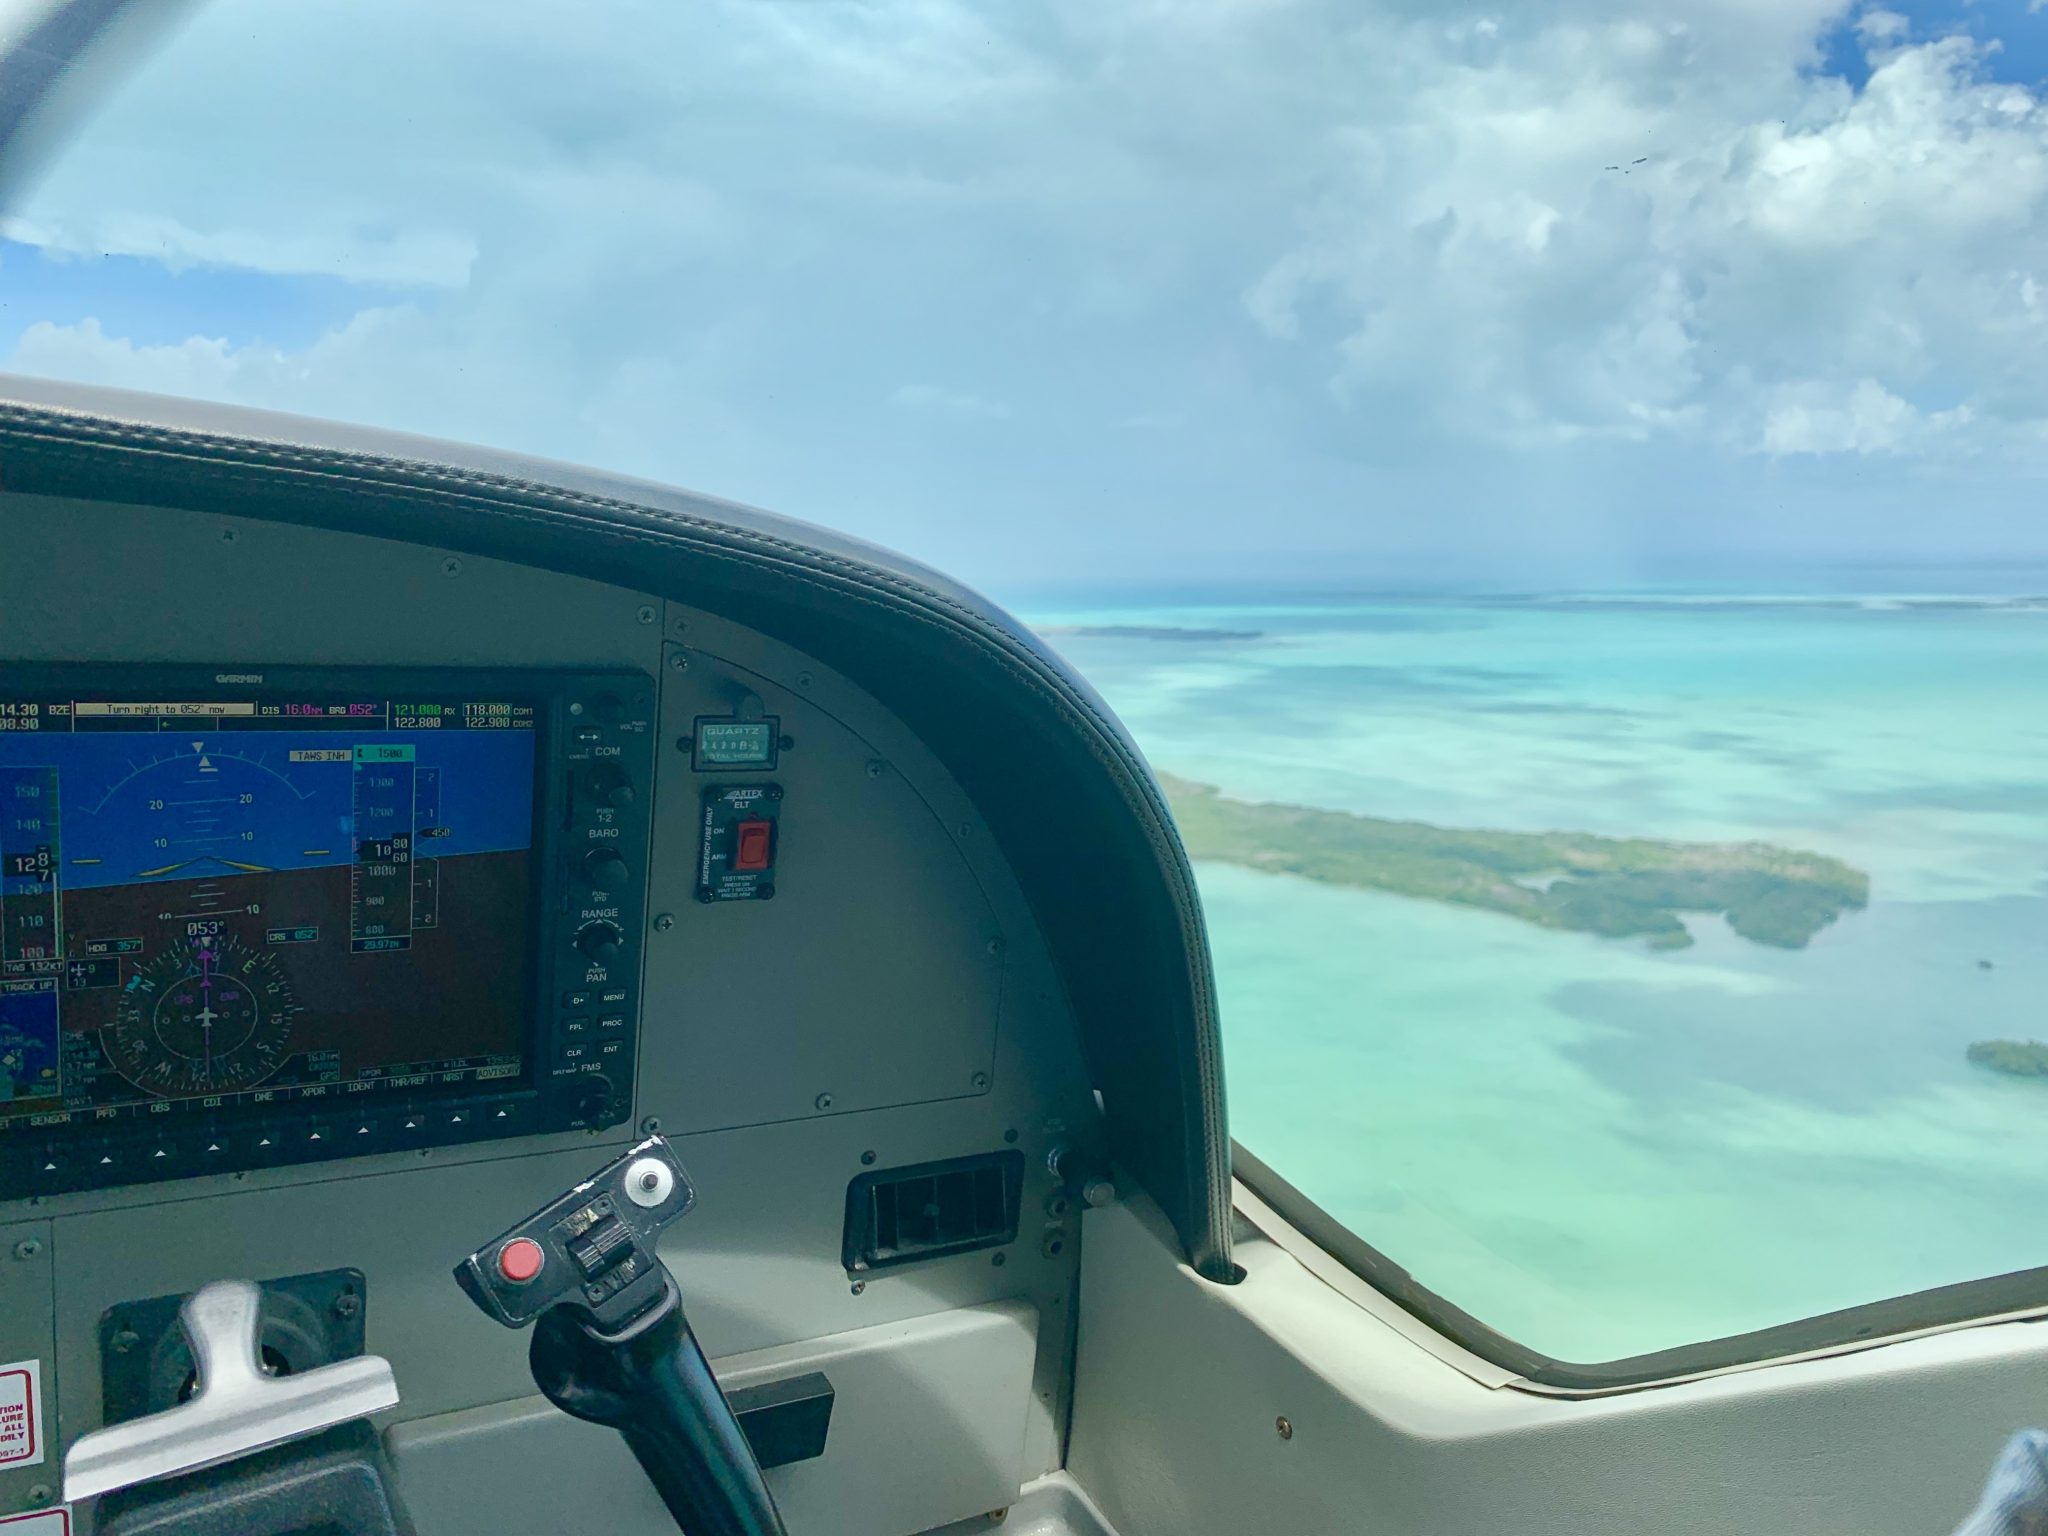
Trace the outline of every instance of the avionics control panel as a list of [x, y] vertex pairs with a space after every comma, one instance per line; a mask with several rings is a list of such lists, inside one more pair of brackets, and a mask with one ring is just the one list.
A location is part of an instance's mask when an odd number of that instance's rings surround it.
[[655, 706], [653, 681], [639, 673], [0, 665], [0, 1199], [494, 1138], [609, 1126], [629, 1116], [637, 1040]]

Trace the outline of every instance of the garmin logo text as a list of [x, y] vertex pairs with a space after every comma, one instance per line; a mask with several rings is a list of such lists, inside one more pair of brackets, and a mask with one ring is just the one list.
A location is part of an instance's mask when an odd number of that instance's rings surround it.
[[220, 673], [215, 676], [214, 681], [218, 684], [261, 684], [264, 680], [264, 675], [260, 673]]

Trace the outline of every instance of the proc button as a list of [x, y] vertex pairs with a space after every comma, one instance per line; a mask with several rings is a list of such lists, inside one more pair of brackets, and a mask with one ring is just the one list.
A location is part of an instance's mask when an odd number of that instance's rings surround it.
[[534, 1279], [541, 1271], [545, 1258], [544, 1251], [537, 1242], [528, 1238], [517, 1238], [505, 1244], [498, 1253], [497, 1264], [501, 1276], [511, 1283], [524, 1285]]

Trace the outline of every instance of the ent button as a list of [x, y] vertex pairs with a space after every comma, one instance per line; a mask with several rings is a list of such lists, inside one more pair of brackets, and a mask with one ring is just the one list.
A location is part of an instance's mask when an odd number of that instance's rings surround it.
[[515, 1284], [527, 1284], [541, 1272], [545, 1258], [544, 1251], [538, 1243], [529, 1238], [515, 1238], [500, 1249], [497, 1259], [498, 1270], [505, 1280]]

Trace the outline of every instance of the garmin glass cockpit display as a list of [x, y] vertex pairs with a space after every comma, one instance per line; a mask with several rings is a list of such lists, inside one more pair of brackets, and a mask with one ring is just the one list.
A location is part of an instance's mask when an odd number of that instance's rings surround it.
[[636, 1023], [637, 935], [646, 862], [646, 795], [653, 712], [652, 685], [639, 674], [372, 673], [306, 669], [0, 668], [0, 1163], [9, 1187], [76, 1188], [467, 1139], [610, 1124], [624, 1111]]

